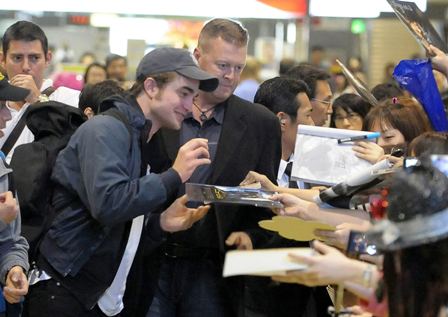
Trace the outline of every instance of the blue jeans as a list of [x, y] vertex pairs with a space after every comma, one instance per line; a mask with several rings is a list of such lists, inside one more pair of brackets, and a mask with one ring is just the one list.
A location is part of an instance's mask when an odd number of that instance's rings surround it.
[[207, 316], [220, 317], [235, 316], [235, 313], [231, 311], [232, 303], [227, 288], [226, 282], [222, 277], [222, 268], [221, 264], [214, 260], [208, 259], [197, 259], [173, 258], [163, 257], [160, 270], [160, 273], [154, 298], [146, 317], [197, 316]]

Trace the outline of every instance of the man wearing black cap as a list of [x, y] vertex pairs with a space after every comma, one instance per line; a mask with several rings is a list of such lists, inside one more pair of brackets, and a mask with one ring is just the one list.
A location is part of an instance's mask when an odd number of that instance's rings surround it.
[[193, 97], [197, 94], [199, 89], [210, 91], [216, 88], [218, 80], [198, 68], [189, 52], [181, 49], [163, 48], [154, 50], [143, 57], [137, 69], [137, 81], [127, 97], [115, 96], [104, 101], [101, 106], [115, 111], [118, 116], [98, 115], [85, 123], [74, 133], [66, 148], [60, 152], [53, 170], [52, 178], [56, 185], [53, 201], [57, 216], [42, 241], [36, 271], [31, 275], [29, 296], [26, 309], [34, 316], [116, 316], [123, 308], [123, 295], [126, 288], [126, 280], [141, 238], [146, 216], [154, 219], [146, 229], [149, 238], [159, 239], [163, 232], [171, 232], [187, 229], [208, 211], [208, 207], [186, 208], [186, 195], [178, 199], [159, 215], [151, 213], [161, 208], [183, 182], [187, 181], [197, 166], [210, 163], [207, 140], [194, 138], [180, 149], [173, 166], [164, 173], [143, 175], [148, 171], [145, 166], [142, 170], [140, 144], [149, 140], [160, 127], [179, 129], [184, 118], [191, 109]]

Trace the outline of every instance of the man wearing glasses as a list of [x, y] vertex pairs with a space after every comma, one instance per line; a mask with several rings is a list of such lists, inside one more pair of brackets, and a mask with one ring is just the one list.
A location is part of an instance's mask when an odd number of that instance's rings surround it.
[[332, 112], [332, 106], [331, 104], [332, 94], [329, 82], [330, 77], [328, 73], [318, 68], [311, 65], [299, 65], [289, 70], [285, 75], [289, 77], [305, 81], [310, 90], [310, 96], [309, 96], [313, 109], [311, 116], [316, 126], [326, 126], [329, 118]]
[[[312, 65], [299, 65], [290, 69], [286, 74], [286, 76], [297, 80], [303, 80], [308, 86], [310, 92], [309, 97], [312, 107], [311, 117], [316, 126], [327, 126], [327, 123], [332, 112], [332, 103], [331, 105], [332, 94], [329, 83], [330, 77], [328, 73]], [[307, 315], [314, 316], [322, 316], [326, 315], [326, 309], [331, 303], [325, 288], [321, 287], [316, 287], [313, 292], [313, 297], [310, 304], [308, 306], [309, 311], [306, 312]]]

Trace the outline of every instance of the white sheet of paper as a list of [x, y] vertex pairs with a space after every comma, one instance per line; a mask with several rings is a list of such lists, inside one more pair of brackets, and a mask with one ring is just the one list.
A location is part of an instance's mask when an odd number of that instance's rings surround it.
[[306, 182], [315, 184], [332, 185], [345, 181], [348, 176], [368, 168], [372, 164], [362, 159], [356, 157], [352, 149], [353, 143], [348, 143], [338, 144], [337, 139], [369, 134], [370, 132], [310, 126], [299, 125], [294, 154], [295, 159], [293, 164], [292, 173], [292, 179], [299, 180]]
[[287, 271], [305, 269], [307, 265], [294, 262], [290, 259], [289, 254], [297, 254], [311, 257], [313, 252], [311, 248], [280, 248], [278, 249], [243, 250], [233, 250], [226, 253], [223, 272], [223, 277], [242, 275], [273, 276], [271, 275], [285, 275]]

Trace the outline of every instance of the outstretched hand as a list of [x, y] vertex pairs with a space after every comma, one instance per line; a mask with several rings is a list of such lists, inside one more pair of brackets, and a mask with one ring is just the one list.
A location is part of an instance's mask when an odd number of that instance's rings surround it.
[[209, 210], [211, 206], [200, 206], [197, 208], [189, 208], [185, 205], [188, 201], [188, 195], [183, 195], [174, 202], [161, 214], [160, 219], [160, 224], [162, 229], [167, 232], [175, 232], [185, 230], [190, 228], [193, 224], [199, 220], [204, 217]]
[[280, 209], [275, 209], [274, 212], [280, 215], [285, 216], [292, 216], [297, 217], [304, 220], [313, 220], [315, 219], [313, 215], [319, 209], [316, 203], [304, 200], [293, 195], [284, 193], [282, 194], [276, 194], [271, 197], [271, 200], [278, 201], [282, 203], [284, 207]]
[[195, 170], [198, 166], [211, 163], [208, 148], [208, 140], [201, 138], [196, 138], [189, 141], [182, 146], [179, 150], [177, 156], [173, 165], [173, 169], [177, 171], [183, 183], [185, 183], [191, 176]]
[[430, 49], [428, 53], [432, 55], [431, 60], [433, 68], [443, 73], [444, 75], [448, 77], [448, 56], [442, 51], [436, 47], [432, 45], [430, 45]]
[[268, 179], [268, 177], [262, 174], [258, 173], [254, 171], [249, 171], [245, 178], [240, 184], [240, 186], [244, 186], [249, 187], [258, 184], [260, 184], [263, 189], [271, 191], [277, 191], [277, 186]]
[[318, 241], [314, 241], [313, 244], [314, 249], [320, 253], [318, 255], [310, 256], [306, 256], [294, 254], [290, 254], [291, 260], [295, 262], [308, 265], [308, 269], [297, 271], [291, 271], [285, 276], [274, 276], [273, 279], [280, 282], [304, 284], [302, 285], [313, 286], [333, 284], [337, 284], [349, 279], [351, 274], [350, 269], [350, 260], [338, 250]]
[[315, 234], [320, 238], [322, 238], [324, 242], [340, 249], [346, 250], [347, 248], [349, 236], [351, 231], [359, 231], [363, 232], [367, 231], [370, 227], [370, 222], [366, 221], [363, 224], [345, 223], [340, 224], [336, 226], [336, 230], [332, 231], [324, 230], [315, 230]]

